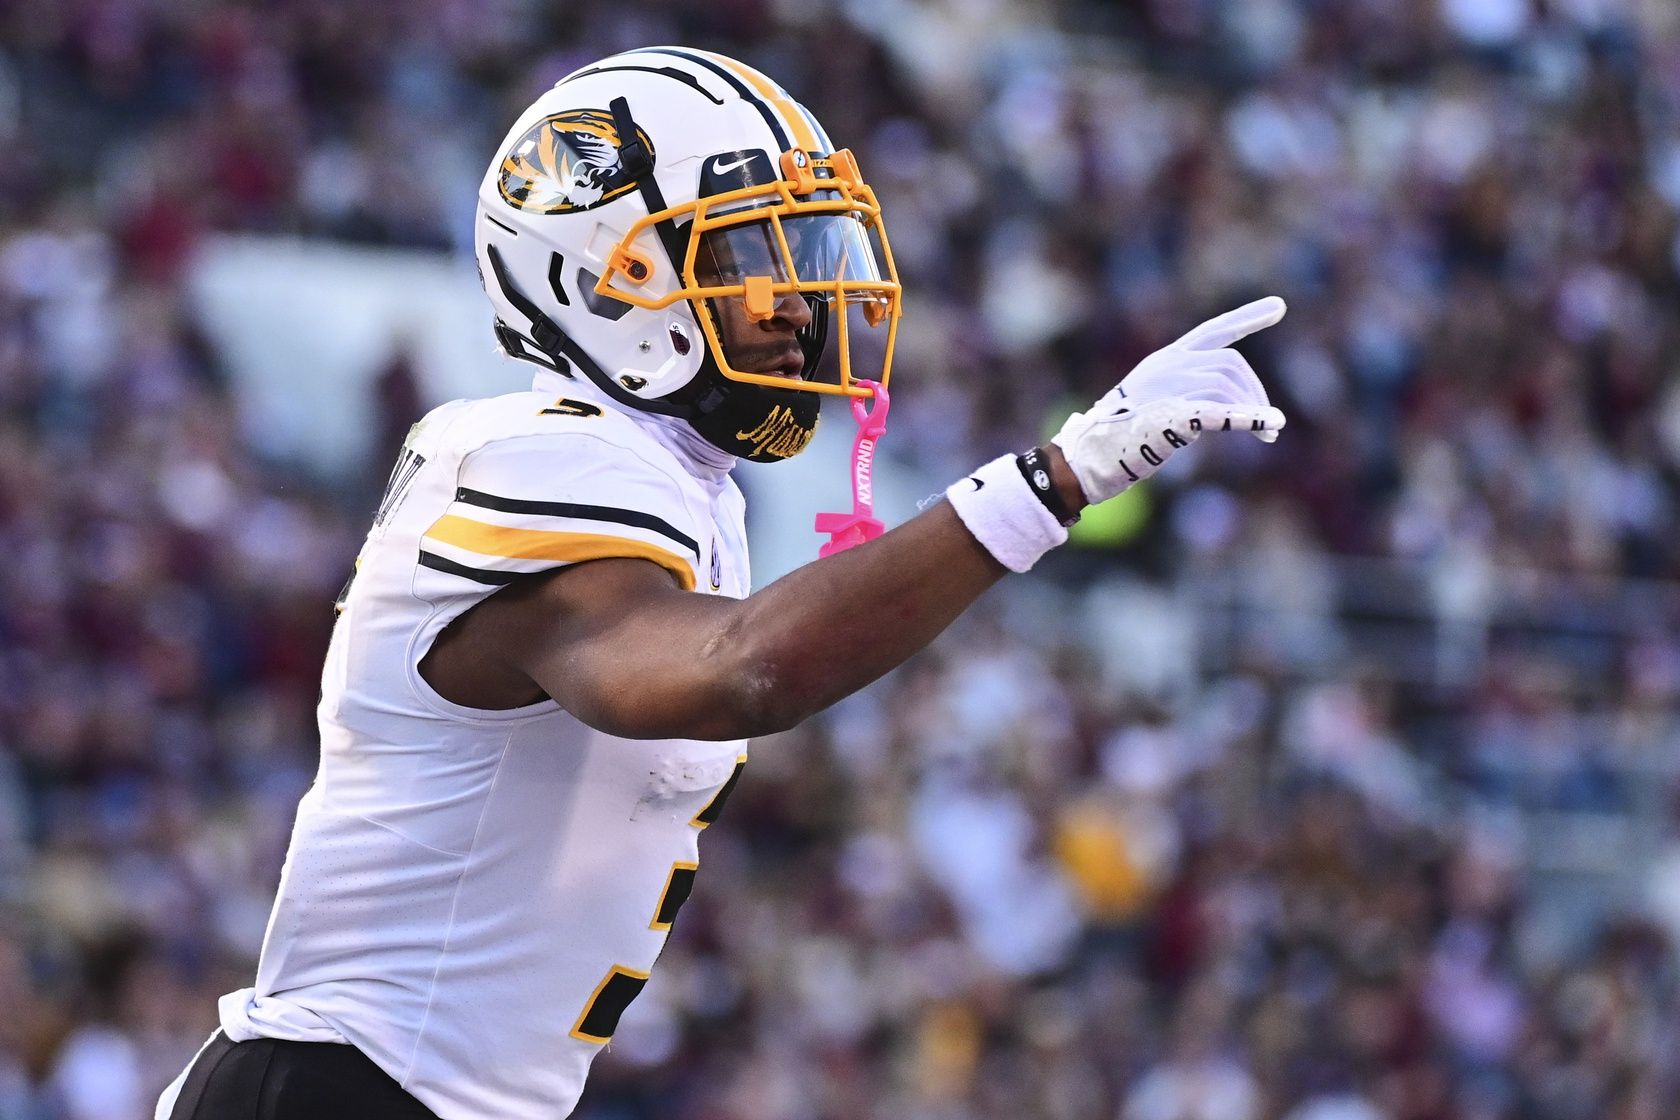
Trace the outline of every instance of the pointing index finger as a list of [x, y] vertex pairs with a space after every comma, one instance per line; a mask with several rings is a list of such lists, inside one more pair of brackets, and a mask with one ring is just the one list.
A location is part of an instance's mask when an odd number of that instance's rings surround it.
[[1184, 335], [1173, 346], [1189, 350], [1207, 350], [1223, 348], [1257, 331], [1274, 325], [1283, 318], [1287, 310], [1286, 301], [1274, 295], [1252, 302], [1208, 320]]

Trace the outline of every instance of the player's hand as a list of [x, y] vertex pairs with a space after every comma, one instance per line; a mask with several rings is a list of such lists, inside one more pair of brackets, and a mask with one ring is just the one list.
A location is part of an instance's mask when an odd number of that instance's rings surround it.
[[1089, 503], [1102, 502], [1155, 473], [1171, 455], [1209, 431], [1244, 431], [1271, 443], [1286, 421], [1282, 412], [1270, 404], [1265, 388], [1244, 357], [1230, 344], [1281, 320], [1287, 308], [1282, 299], [1268, 296], [1205, 322], [1171, 344], [1148, 356], [1089, 410], [1071, 415], [1052, 441], [1061, 450]]

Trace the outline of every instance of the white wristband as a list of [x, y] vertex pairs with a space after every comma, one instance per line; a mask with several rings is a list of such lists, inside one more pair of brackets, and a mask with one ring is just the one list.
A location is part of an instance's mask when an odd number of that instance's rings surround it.
[[1068, 540], [1067, 529], [1052, 515], [1021, 474], [1014, 454], [1005, 455], [984, 465], [969, 476], [949, 486], [945, 495], [965, 526], [996, 559], [1014, 572], [1027, 572], [1044, 553]]

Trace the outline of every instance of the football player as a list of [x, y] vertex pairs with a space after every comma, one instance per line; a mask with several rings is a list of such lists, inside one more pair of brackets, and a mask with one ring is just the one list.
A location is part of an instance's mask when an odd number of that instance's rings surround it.
[[159, 1120], [402, 1118], [553, 1120], [572, 1111], [590, 1066], [651, 971], [700, 867], [699, 841], [743, 772], [748, 738], [788, 728], [903, 663], [1008, 571], [1023, 571], [1061, 542], [1083, 506], [1115, 496], [1209, 431], [1241, 431], [1272, 439], [1285, 422], [1233, 342], [1282, 318], [1283, 301], [1268, 298], [1212, 320], [1144, 361], [1090, 410], [1071, 416], [1048, 445], [986, 463], [909, 523], [751, 592], [736, 461], [785, 459], [807, 446], [823, 395], [869, 399], [888, 381], [901, 295], [878, 202], [850, 151], [835, 148], [813, 115], [762, 74], [723, 55], [653, 47], [614, 56], [570, 74], [515, 123], [480, 186], [477, 257], [504, 351], [539, 366], [531, 392], [442, 405], [413, 426], [345, 591], [323, 674], [319, 776], [300, 804], [254, 984], [220, 1000], [221, 1027], [157, 1104]]

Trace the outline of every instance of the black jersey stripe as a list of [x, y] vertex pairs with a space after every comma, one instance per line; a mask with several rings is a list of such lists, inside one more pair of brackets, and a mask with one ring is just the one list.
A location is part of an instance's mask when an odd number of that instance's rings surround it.
[[526, 573], [487, 570], [464, 565], [422, 549], [419, 554], [419, 565], [486, 585], [503, 586], [512, 583]]
[[465, 504], [503, 512], [560, 517], [622, 524], [655, 532], [681, 545], [699, 557], [699, 547], [697, 541], [657, 516], [640, 511], [576, 503], [535, 501], [509, 498], [462, 487], [456, 491], [456, 500]]
[[746, 101], [757, 109], [768, 125], [778, 144], [777, 153], [784, 152], [795, 147], [775, 114], [774, 110], [753, 91], [750, 86], [724, 67], [702, 56], [680, 49], [665, 47], [648, 48], [634, 53], [658, 53], [679, 57], [709, 70], [721, 77]]

